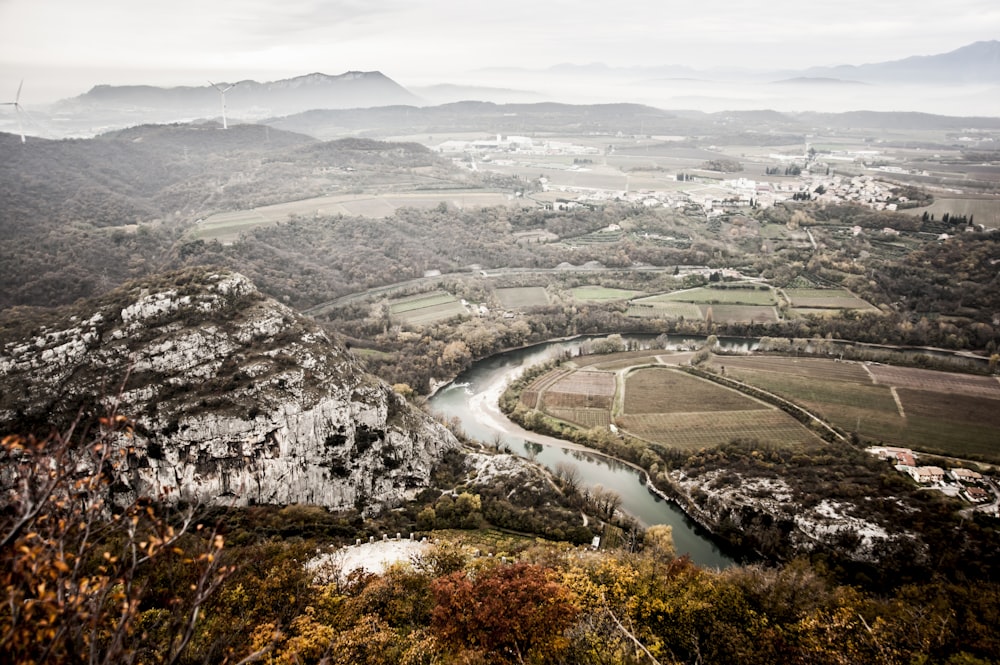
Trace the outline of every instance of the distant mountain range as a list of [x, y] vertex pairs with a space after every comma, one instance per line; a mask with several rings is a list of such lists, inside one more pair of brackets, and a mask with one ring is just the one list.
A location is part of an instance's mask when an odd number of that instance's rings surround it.
[[805, 70], [802, 76], [846, 79], [874, 83], [878, 82], [918, 84], [923, 83], [946, 84], [968, 84], [975, 83], [1000, 84], [1000, 40], [977, 42], [947, 53], [927, 56], [914, 56], [900, 60], [855, 66], [845, 65], [834, 67], [816, 67]]
[[[379, 71], [350, 71], [336, 76], [318, 73], [264, 83], [253, 80], [168, 88], [145, 85], [98, 85], [82, 95], [57, 102], [46, 109], [35, 108], [24, 130], [30, 135], [52, 138], [63, 136], [91, 136], [119, 128], [152, 123], [174, 123], [222, 117], [221, 89], [225, 89], [226, 116], [233, 122], [261, 122], [312, 112], [367, 109], [365, 116], [392, 111], [393, 107], [425, 107], [464, 101], [523, 104], [550, 101], [579, 104], [639, 103], [659, 109], [695, 109], [703, 111], [774, 109], [785, 111], [910, 111], [987, 116], [1000, 116], [1000, 108], [988, 100], [992, 93], [1000, 94], [1000, 40], [977, 42], [947, 53], [878, 63], [767, 72], [732, 69], [696, 70], [687, 66], [674, 65], [619, 68], [600, 63], [558, 65], [544, 69], [494, 69], [477, 72], [474, 79], [463, 84], [443, 83], [409, 90]], [[0, 117], [0, 131], [14, 131], [18, 126], [12, 113]], [[342, 136], [342, 127], [327, 126], [319, 135]], [[447, 128], [436, 118], [428, 123], [440, 132]], [[891, 86], [908, 86], [904, 95], [891, 90]], [[515, 129], [525, 127], [524, 121], [514, 121]]]
[[564, 63], [541, 70], [506, 68], [495, 68], [482, 70], [484, 74], [506, 74], [519, 73], [532, 75], [545, 74], [579, 78], [619, 78], [626, 76], [640, 81], [653, 79], [706, 80], [724, 78], [734, 79], [818, 81], [845, 80], [849, 82], [909, 84], [913, 83], [958, 84], [980, 83], [1000, 84], [1000, 40], [977, 42], [943, 54], [910, 57], [900, 60], [859, 65], [845, 65], [830, 67], [813, 67], [802, 70], [756, 71], [737, 68], [718, 68], [701, 70], [681, 65], [662, 65], [627, 67], [613, 67], [602, 63], [576, 64]]
[[143, 110], [156, 115], [167, 113], [175, 116], [179, 113], [188, 117], [214, 117], [222, 114], [220, 90], [224, 90], [227, 109], [240, 117], [264, 117], [290, 114], [318, 108], [332, 109], [359, 108], [422, 103], [421, 99], [379, 71], [351, 71], [335, 76], [317, 73], [265, 83], [249, 80], [235, 82], [217, 82], [218, 88], [207, 82], [205, 86], [164, 88], [151, 86], [121, 86], [99, 85], [82, 95], [57, 102], [53, 109], [56, 113], [80, 111], [113, 111], [132, 112]]

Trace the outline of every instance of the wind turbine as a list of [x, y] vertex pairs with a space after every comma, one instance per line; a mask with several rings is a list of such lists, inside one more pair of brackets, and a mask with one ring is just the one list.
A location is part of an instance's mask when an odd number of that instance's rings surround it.
[[17, 117], [20, 136], [22, 144], [26, 142], [26, 140], [23, 129], [22, 114], [22, 108], [19, 102], [21, 92], [23, 85], [23, 80], [22, 78], [16, 94], [15, 101], [0, 103], [0, 105], [10, 105], [14, 106], [15, 112]]
[[226, 113], [225, 93], [237, 84], [231, 84], [224, 88], [223, 88], [209, 80], [208, 82], [220, 93], [222, 110], [223, 128], [228, 129]]

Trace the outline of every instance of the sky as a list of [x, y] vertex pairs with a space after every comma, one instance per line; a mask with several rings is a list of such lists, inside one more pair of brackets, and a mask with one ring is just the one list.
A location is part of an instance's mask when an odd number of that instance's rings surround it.
[[562, 63], [605, 63], [611, 66], [684, 65], [699, 69], [722, 67], [797, 69], [815, 65], [859, 64], [947, 52], [973, 42], [1000, 38], [1000, 3], [995, 0], [840, 0], [825, 3], [779, 0], [764, 3], [724, 0], [600, 0], [311, 0], [0, 0], [0, 98], [13, 97], [21, 79], [25, 80], [22, 103], [44, 103], [84, 93], [96, 84], [205, 85], [205, 80], [274, 80], [315, 72], [339, 74], [349, 70], [379, 70], [406, 86], [453, 82], [491, 84], [484, 68], [509, 67], [542, 68]]

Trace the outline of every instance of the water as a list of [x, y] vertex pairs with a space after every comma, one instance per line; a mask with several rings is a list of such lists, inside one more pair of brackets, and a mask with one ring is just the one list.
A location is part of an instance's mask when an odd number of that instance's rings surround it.
[[[431, 398], [430, 407], [450, 420], [456, 417], [469, 437], [491, 443], [498, 438], [515, 452], [529, 457], [529, 450], [535, 454], [535, 460], [553, 470], [560, 462], [574, 466], [578, 470], [582, 484], [591, 487], [600, 485], [619, 494], [622, 499], [621, 508], [644, 526], [666, 524], [671, 526], [677, 553], [689, 555], [694, 562], [702, 566], [723, 568], [735, 565], [735, 561], [720, 550], [707, 532], [692, 521], [675, 505], [650, 492], [645, 486], [643, 476], [631, 467], [595, 454], [574, 449], [566, 442], [522, 430], [505, 419], [496, 407], [497, 398], [507, 384], [527, 368], [568, 353], [574, 353], [588, 341], [579, 340], [552, 342], [493, 356], [478, 362]], [[669, 346], [681, 348], [696, 346], [704, 338], [671, 336]], [[624, 340], [647, 345], [652, 344], [654, 337], [624, 336]], [[732, 344], [743, 346], [748, 340], [734, 340]]]

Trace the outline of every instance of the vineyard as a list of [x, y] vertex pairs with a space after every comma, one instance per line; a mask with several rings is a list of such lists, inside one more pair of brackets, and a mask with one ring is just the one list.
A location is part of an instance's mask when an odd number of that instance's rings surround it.
[[445, 320], [465, 314], [466, 310], [459, 300], [452, 295], [442, 291], [438, 291], [392, 300], [389, 305], [391, 315], [406, 325], [419, 326]]
[[806, 408], [835, 426], [869, 440], [942, 454], [978, 457], [994, 461], [1000, 460], [996, 431], [1000, 426], [1000, 384], [996, 378], [903, 367], [830, 360], [780, 357], [719, 357], [713, 359], [713, 367], [726, 376], [780, 395]]

